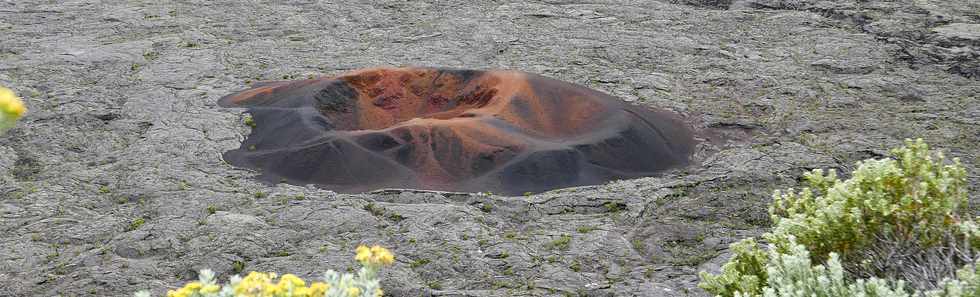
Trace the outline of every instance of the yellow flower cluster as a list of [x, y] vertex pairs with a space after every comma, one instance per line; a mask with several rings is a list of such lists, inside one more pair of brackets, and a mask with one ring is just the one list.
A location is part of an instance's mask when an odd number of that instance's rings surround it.
[[[167, 291], [167, 297], [317, 297], [383, 297], [384, 291], [379, 287], [378, 272], [382, 266], [392, 265], [394, 261], [394, 256], [389, 250], [379, 246], [368, 247], [362, 245], [357, 248], [355, 259], [364, 266], [356, 275], [347, 273], [341, 274], [329, 269], [323, 277], [324, 282], [315, 282], [309, 285], [302, 279], [292, 274], [287, 274], [280, 276], [274, 273], [251, 272], [243, 278], [238, 276], [232, 277], [230, 283], [220, 286], [214, 282], [214, 273], [206, 269], [201, 271], [200, 281], [191, 282], [176, 290]], [[150, 293], [146, 291], [140, 291], [134, 296], [141, 297], [149, 297]]]
[[355, 260], [366, 266], [374, 266], [391, 265], [394, 261], [394, 256], [388, 249], [376, 245], [369, 248], [366, 246], [362, 245], [358, 247], [357, 246]]
[[26, 108], [21, 100], [16, 96], [12, 90], [0, 86], [0, 131], [6, 126], [10, 126], [26, 112]]
[[248, 297], [323, 297], [331, 285], [320, 282], [314, 282], [308, 288], [302, 279], [292, 274], [286, 274], [279, 278], [279, 282], [272, 282], [276, 277], [275, 273], [252, 272], [240, 281], [233, 289], [235, 296]]
[[193, 296], [196, 294], [213, 294], [219, 292], [221, 288], [217, 285], [211, 284], [205, 285], [200, 282], [195, 281], [187, 284], [183, 287], [177, 290], [171, 290], [167, 292], [167, 297], [188, 297]]

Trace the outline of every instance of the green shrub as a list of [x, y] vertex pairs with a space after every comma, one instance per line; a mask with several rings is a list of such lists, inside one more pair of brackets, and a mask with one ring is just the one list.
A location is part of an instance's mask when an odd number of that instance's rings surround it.
[[836, 252], [846, 259], [871, 244], [882, 234], [899, 240], [916, 242], [924, 246], [940, 245], [946, 234], [967, 217], [967, 205], [966, 172], [956, 159], [953, 164], [945, 165], [942, 154], [930, 154], [926, 144], [920, 140], [906, 142], [906, 146], [892, 151], [897, 159], [867, 160], [860, 162], [849, 180], [841, 181], [832, 169], [826, 174], [818, 169], [804, 175], [810, 186], [798, 192], [791, 189], [785, 193], [776, 190], [770, 212], [775, 227], [767, 238], [778, 246], [787, 246], [788, 235], [794, 235], [798, 242], [806, 246], [815, 260], [825, 260], [830, 252]]
[[768, 278], [766, 268], [766, 264], [769, 259], [766, 254], [758, 245], [754, 239], [749, 238], [731, 245], [733, 256], [727, 263], [722, 266], [722, 273], [719, 275], [710, 275], [703, 272], [700, 274], [703, 280], [700, 286], [710, 292], [724, 296], [731, 296], [735, 292], [740, 292], [757, 293], [761, 291]]
[[907, 140], [905, 146], [891, 151], [895, 159], [867, 160], [857, 163], [858, 167], [846, 181], [839, 180], [834, 171], [815, 170], [803, 176], [810, 186], [798, 192], [792, 189], [785, 192], [776, 191], [769, 211], [775, 226], [762, 237], [769, 242], [769, 252], [765, 253], [752, 239], [732, 245], [733, 256], [718, 276], [701, 272], [701, 288], [719, 296], [906, 296], [914, 295], [941, 296], [976, 296], [977, 278], [974, 273], [977, 248], [980, 244], [980, 230], [969, 216], [967, 205], [966, 172], [957, 159], [948, 164], [941, 153], [931, 153], [923, 140]]

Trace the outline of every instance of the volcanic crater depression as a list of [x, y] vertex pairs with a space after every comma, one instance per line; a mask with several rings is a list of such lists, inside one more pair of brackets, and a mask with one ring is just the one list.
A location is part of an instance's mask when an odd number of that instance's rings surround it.
[[219, 99], [221, 107], [245, 107], [254, 121], [253, 129], [239, 148], [224, 153], [225, 160], [235, 166], [259, 170], [264, 181], [315, 184], [334, 191], [351, 193], [386, 188], [408, 188], [451, 191], [488, 192], [511, 195], [653, 175], [668, 169], [687, 165], [696, 143], [692, 129], [677, 114], [628, 104], [612, 96], [577, 85], [518, 71], [486, 71], [428, 68], [372, 68], [336, 76], [305, 80], [255, 83], [252, 88]]

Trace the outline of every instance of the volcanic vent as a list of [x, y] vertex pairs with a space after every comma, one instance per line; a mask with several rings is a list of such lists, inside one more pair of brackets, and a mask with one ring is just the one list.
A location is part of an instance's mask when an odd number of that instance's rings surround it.
[[630, 105], [606, 94], [577, 85], [517, 71], [481, 71], [427, 68], [375, 68], [352, 72], [344, 75], [306, 80], [258, 83], [253, 88], [220, 98], [219, 105], [225, 107], [245, 107], [254, 120], [254, 128], [239, 149], [226, 152], [223, 157], [232, 165], [260, 170], [264, 180], [317, 185], [340, 192], [360, 192], [383, 188], [408, 188], [454, 191], [485, 191], [511, 195], [653, 175], [664, 170], [687, 164], [695, 144], [691, 129], [675, 114]]

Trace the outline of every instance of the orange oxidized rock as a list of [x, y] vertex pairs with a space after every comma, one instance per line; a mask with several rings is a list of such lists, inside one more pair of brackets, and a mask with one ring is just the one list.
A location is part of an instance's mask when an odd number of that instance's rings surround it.
[[358, 192], [384, 188], [409, 188], [454, 191], [473, 191], [515, 194], [653, 175], [666, 169], [687, 165], [695, 144], [692, 129], [675, 114], [631, 105], [609, 95], [577, 85], [517, 71], [482, 71], [428, 68], [376, 68], [357, 71], [338, 76], [306, 80], [257, 83], [255, 87], [220, 99], [219, 105], [226, 107], [246, 107], [256, 125], [239, 149], [227, 152], [223, 157], [233, 165], [261, 170], [265, 180], [318, 185], [340, 192]]

